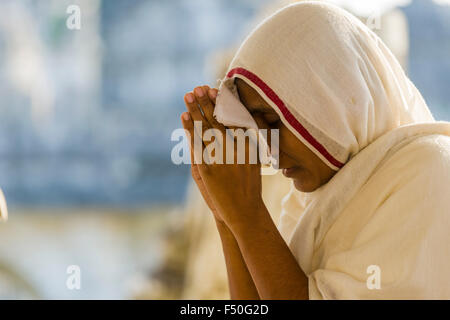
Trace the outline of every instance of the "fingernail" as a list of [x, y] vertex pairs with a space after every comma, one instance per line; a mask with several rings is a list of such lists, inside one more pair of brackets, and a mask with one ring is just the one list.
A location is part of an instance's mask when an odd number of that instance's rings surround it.
[[199, 87], [195, 89], [195, 92], [198, 97], [203, 97], [204, 93], [202, 88]]
[[182, 116], [185, 121], [188, 121], [190, 118], [189, 113], [185, 112]]
[[215, 90], [211, 89], [210, 88], [209, 93], [210, 97], [212, 98], [216, 98], [217, 94]]
[[189, 93], [186, 95], [186, 99], [188, 103], [192, 103], [194, 100], [194, 99], [191, 93]]

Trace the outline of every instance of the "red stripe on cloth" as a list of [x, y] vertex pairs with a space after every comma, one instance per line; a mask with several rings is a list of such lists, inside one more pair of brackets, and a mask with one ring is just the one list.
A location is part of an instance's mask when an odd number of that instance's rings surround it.
[[234, 68], [228, 72], [227, 77], [230, 78], [235, 74], [239, 74], [244, 76], [251, 81], [261, 89], [265, 94], [279, 109], [285, 118], [292, 127], [333, 165], [339, 168], [343, 168], [344, 164], [336, 159], [326, 150], [324, 146], [317, 141], [302, 125], [292, 114], [287, 108], [285, 104], [271, 88], [262, 80], [257, 76], [251, 72], [241, 67], [236, 67], [238, 68]]

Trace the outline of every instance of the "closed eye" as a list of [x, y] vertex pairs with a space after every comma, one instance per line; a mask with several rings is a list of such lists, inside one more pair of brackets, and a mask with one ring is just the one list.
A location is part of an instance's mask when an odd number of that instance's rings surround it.
[[276, 114], [267, 114], [264, 116], [268, 124], [274, 124], [280, 121], [280, 117]]
[[281, 120], [279, 116], [275, 112], [267, 111], [269, 112], [261, 111], [252, 111], [251, 114], [253, 116], [257, 115], [262, 117], [265, 121], [266, 123], [272, 127], [275, 127], [280, 121]]
[[257, 111], [250, 114], [255, 115], [257, 114], [263, 117], [268, 124], [270, 124], [278, 122], [280, 119], [279, 115], [273, 112], [265, 112]]

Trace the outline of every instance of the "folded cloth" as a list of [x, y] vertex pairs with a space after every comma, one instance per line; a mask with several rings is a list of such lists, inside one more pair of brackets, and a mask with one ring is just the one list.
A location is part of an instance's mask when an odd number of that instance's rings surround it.
[[8, 217], [8, 213], [7, 209], [6, 202], [5, 198], [1, 189], [0, 190], [0, 221], [6, 221]]
[[241, 102], [234, 82], [226, 81], [222, 81], [219, 86], [218, 90], [218, 94], [216, 98], [216, 105], [214, 111], [214, 116], [216, 120], [226, 126], [246, 128], [254, 129], [258, 129], [258, 125], [245, 106]]
[[[277, 227], [309, 281], [309, 298], [314, 299], [378, 299], [432, 298], [450, 299], [450, 232], [450, 122], [436, 122], [421, 94], [406, 75], [396, 59], [380, 38], [358, 19], [344, 10], [325, 2], [307, 1], [289, 5], [277, 11], [259, 24], [242, 43], [231, 63], [221, 85], [222, 89], [238, 77], [254, 88], [279, 115], [283, 124], [328, 166], [337, 172], [327, 183], [310, 193], [302, 193], [293, 187], [283, 201], [283, 208]], [[233, 109], [228, 114], [224, 103], [221, 119], [243, 124], [249, 124], [247, 117], [241, 110]], [[367, 283], [374, 265], [380, 272], [380, 288], [373, 288]]]
[[[258, 130], [258, 125], [245, 106], [241, 102], [235, 85], [233, 81], [221, 81], [218, 90], [218, 94], [216, 98], [216, 103], [214, 111], [214, 116], [217, 121], [228, 127], [235, 127]], [[259, 146], [265, 149], [267, 155], [265, 161], [267, 158], [267, 163], [263, 163], [262, 174], [269, 175], [275, 174], [278, 163], [278, 152], [273, 152], [273, 156], [269, 151], [270, 151], [266, 137], [262, 133], [258, 131], [260, 142]], [[272, 146], [276, 145], [277, 149], [278, 147], [277, 142], [272, 141]], [[257, 143], [257, 141], [253, 141], [253, 143]]]

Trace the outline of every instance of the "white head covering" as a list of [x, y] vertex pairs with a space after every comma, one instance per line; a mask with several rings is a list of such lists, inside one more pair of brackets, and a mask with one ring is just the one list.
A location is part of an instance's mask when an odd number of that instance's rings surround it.
[[[395, 57], [377, 36], [357, 18], [336, 6], [319, 2], [301, 2], [285, 6], [264, 20], [247, 36], [231, 62], [227, 74], [220, 84], [215, 113], [217, 120], [227, 125], [241, 125], [247, 127], [254, 125], [250, 115], [239, 102], [233, 79], [239, 77], [251, 86], [277, 111], [282, 121], [294, 134], [332, 169], [338, 170], [358, 152], [383, 134], [395, 128], [411, 123], [435, 121], [421, 95], [405, 74]], [[237, 97], [234, 108], [228, 100], [224, 102], [225, 91], [230, 91]]]

